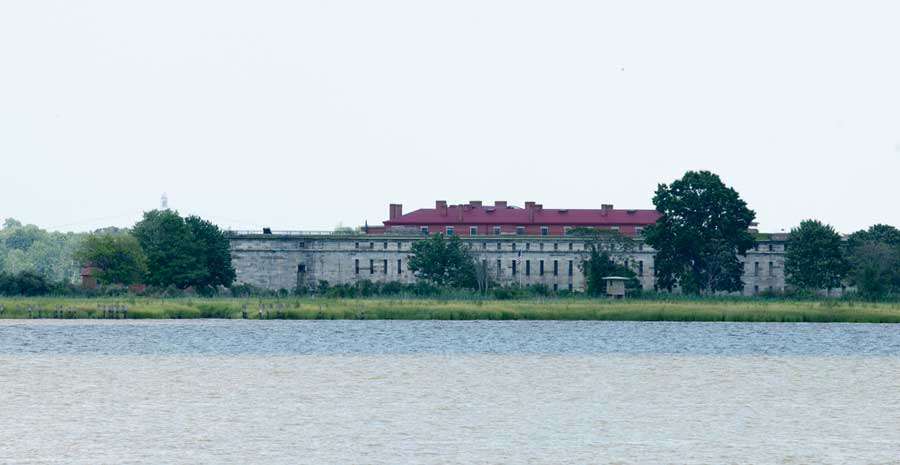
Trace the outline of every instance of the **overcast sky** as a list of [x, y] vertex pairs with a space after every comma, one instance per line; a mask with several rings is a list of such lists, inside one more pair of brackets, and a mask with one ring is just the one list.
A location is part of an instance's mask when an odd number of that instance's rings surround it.
[[336, 225], [381, 224], [392, 202], [402, 203], [406, 212], [444, 199], [452, 203], [479, 200], [537, 201], [547, 207], [592, 208], [608, 202], [623, 208], [652, 208], [652, 191], [689, 170], [710, 169], [739, 191], [767, 232], [790, 228], [806, 218], [818, 218], [847, 233], [881, 221], [900, 226], [900, 26], [897, 1], [482, 1], [76, 1], [8, 0], [0, 4], [0, 214], [51, 229], [84, 231], [108, 225], [129, 226], [167, 192], [172, 207], [232, 228], [331, 229]]

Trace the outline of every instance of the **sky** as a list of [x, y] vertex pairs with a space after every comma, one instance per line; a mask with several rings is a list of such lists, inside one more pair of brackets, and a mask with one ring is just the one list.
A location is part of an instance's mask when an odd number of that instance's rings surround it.
[[900, 172], [900, 27], [900, 4], [894, 1], [486, 1], [232, 1], [222, 0], [90, 1], [0, 1], [0, 218], [11, 217], [49, 229], [83, 231], [108, 226], [129, 226], [167, 194], [170, 206], [185, 214], [196, 214], [230, 229], [329, 230], [339, 225], [379, 224], [388, 217], [388, 203], [403, 203], [405, 212], [433, 206], [437, 198], [453, 203], [502, 200], [519, 205], [531, 199], [549, 208], [597, 208], [604, 202], [623, 208], [652, 208], [653, 190], [691, 170], [711, 170], [741, 194], [765, 231], [789, 230], [805, 218], [820, 219], [846, 234], [879, 222], [900, 226], [897, 179]]

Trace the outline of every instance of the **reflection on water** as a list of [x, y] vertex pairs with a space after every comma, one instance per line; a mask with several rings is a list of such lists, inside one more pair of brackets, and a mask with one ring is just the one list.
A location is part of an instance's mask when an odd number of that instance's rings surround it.
[[[808, 325], [801, 328], [752, 325], [726, 325], [703, 328], [704, 335], [742, 340], [757, 330], [760, 344], [707, 341], [690, 346], [675, 330], [691, 325], [563, 325], [577, 342], [588, 340], [591, 333], [631, 332], [631, 339], [652, 338], [656, 342], [632, 341], [629, 347], [657, 346], [657, 350], [611, 351], [596, 343], [578, 351], [555, 323], [535, 323], [536, 336], [519, 332], [523, 327], [488, 330], [489, 322], [461, 327], [349, 321], [341, 330], [362, 339], [360, 328], [411, 333], [389, 339], [394, 347], [364, 351], [352, 343], [330, 353], [266, 348], [269, 342], [285, 343], [286, 335], [269, 335], [244, 322], [175, 322], [134, 324], [121, 336], [124, 324], [0, 324], [0, 413], [5, 439], [0, 444], [0, 463], [242, 463], [846, 463], [896, 463], [900, 453], [900, 360], [894, 353], [869, 355], [878, 336], [890, 348], [896, 331], [892, 326]], [[846, 348], [839, 351], [789, 348], [797, 330], [809, 341], [820, 326], [821, 335]], [[731, 354], [711, 355], [684, 347], [737, 347]], [[461, 339], [443, 352], [433, 348], [436, 340]], [[335, 327], [296, 325], [292, 332], [329, 330]], [[231, 340], [246, 330], [257, 348]], [[860, 353], [853, 353], [845, 340], [859, 340]], [[231, 345], [248, 348], [244, 350], [210, 350]], [[781, 339], [785, 354], [771, 348]], [[291, 333], [276, 323], [267, 329]], [[173, 334], [184, 337], [178, 344], [170, 341]], [[107, 356], [111, 346], [122, 353]], [[533, 348], [517, 353], [511, 347]]]

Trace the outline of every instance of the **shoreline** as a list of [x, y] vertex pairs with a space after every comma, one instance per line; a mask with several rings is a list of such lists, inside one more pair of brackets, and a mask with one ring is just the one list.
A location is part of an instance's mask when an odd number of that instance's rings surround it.
[[32, 298], [0, 298], [3, 309], [0, 319], [132, 319], [187, 319], [208, 318], [231, 319], [340, 319], [455, 320], [559, 320], [789, 322], [900, 323], [900, 303], [876, 303], [845, 301], [804, 301], [748, 299], [744, 300], [684, 299], [663, 300], [635, 299], [614, 300], [579, 298], [507, 300], [448, 300], [417, 298], [183, 298], [70, 298], [36, 297]]

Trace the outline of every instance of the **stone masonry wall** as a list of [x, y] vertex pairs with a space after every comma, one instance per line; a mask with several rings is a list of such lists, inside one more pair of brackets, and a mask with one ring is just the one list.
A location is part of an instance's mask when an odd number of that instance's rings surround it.
[[[408, 257], [412, 242], [423, 239], [421, 235], [399, 236], [395, 235], [299, 236], [256, 235], [231, 237], [232, 262], [237, 272], [237, 283], [254, 285], [273, 290], [292, 290], [298, 286], [315, 287], [321, 280], [333, 285], [366, 280], [381, 282], [397, 281], [412, 284], [416, 277], [408, 270]], [[491, 280], [502, 285], [519, 284], [543, 284], [554, 290], [584, 291], [584, 276], [578, 266], [585, 254], [584, 240], [562, 236], [476, 236], [462, 239], [469, 244], [479, 260], [485, 261]], [[755, 249], [751, 249], [744, 260], [744, 295], [750, 295], [768, 290], [779, 291], [784, 290], [784, 243], [777, 241], [760, 241]], [[654, 250], [640, 243], [631, 253], [616, 255], [617, 261], [623, 261], [636, 272], [644, 289], [654, 289]]]

